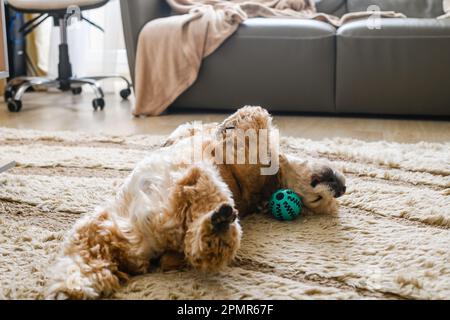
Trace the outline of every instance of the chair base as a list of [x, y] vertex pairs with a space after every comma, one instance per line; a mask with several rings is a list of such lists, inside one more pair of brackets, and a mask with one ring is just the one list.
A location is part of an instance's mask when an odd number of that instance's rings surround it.
[[[72, 73], [72, 69], [69, 56], [69, 49], [67, 41], [67, 28], [70, 18], [75, 15], [76, 10], [66, 10], [63, 12], [47, 12], [49, 16], [53, 16], [54, 20], [58, 23], [60, 34], [58, 73], [58, 78], [54, 79], [42, 77], [17, 77], [10, 80], [5, 88], [4, 97], [10, 112], [19, 112], [22, 107], [22, 97], [28, 89], [35, 86], [56, 87], [62, 91], [72, 91], [73, 94], [80, 94], [82, 90], [81, 86], [87, 84], [92, 88], [96, 97], [92, 102], [94, 110], [98, 109], [103, 110], [105, 103], [103, 90], [99, 83], [100, 80], [117, 78], [125, 81], [127, 86], [125, 89], [121, 90], [120, 94], [123, 99], [127, 99], [131, 92], [132, 85], [125, 77], [117, 75], [82, 77], [74, 77]], [[44, 20], [36, 22], [34, 18], [34, 24], [28, 28], [30, 32]], [[96, 5], [103, 5], [108, 1], [104, 0]], [[89, 20], [83, 19], [94, 25], [97, 26]], [[81, 14], [78, 19], [82, 18]]]
[[74, 94], [80, 94], [82, 91], [82, 85], [88, 84], [93, 89], [95, 96], [92, 103], [94, 110], [98, 109], [103, 110], [105, 103], [103, 90], [99, 82], [99, 81], [107, 79], [121, 79], [126, 83], [126, 87], [120, 91], [120, 94], [123, 99], [127, 99], [130, 95], [132, 85], [125, 77], [117, 75], [111, 75], [107, 76], [79, 77], [74, 77], [62, 80], [43, 77], [19, 77], [11, 79], [6, 86], [4, 93], [4, 98], [10, 112], [19, 112], [22, 107], [22, 98], [26, 91], [34, 86], [55, 87], [63, 91], [70, 91]]

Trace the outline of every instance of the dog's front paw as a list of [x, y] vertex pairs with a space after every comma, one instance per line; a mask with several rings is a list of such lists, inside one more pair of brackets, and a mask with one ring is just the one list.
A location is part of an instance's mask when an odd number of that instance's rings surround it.
[[216, 271], [220, 269], [232, 261], [240, 244], [241, 234], [241, 229], [237, 217], [237, 211], [229, 203], [223, 203], [218, 205], [216, 209], [201, 218], [201, 222], [192, 224], [191, 228], [187, 231], [185, 239], [185, 251], [186, 261], [197, 270], [205, 272]]
[[218, 233], [222, 233], [228, 231], [230, 224], [234, 222], [235, 221], [237, 217], [237, 213], [236, 212], [231, 205], [227, 204], [224, 204], [220, 206], [218, 210], [213, 213], [211, 217], [211, 224], [212, 222], [214, 232]]

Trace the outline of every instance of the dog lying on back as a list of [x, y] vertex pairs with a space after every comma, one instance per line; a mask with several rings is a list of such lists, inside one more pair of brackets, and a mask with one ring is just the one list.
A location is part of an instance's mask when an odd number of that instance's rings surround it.
[[[338, 207], [335, 199], [343, 195], [346, 191], [344, 175], [321, 162], [316, 163], [277, 152], [279, 170], [272, 174], [261, 174], [261, 168], [268, 167], [259, 160], [254, 164], [250, 164], [248, 152], [250, 148], [248, 138], [241, 144], [241, 148], [245, 150], [245, 159], [244, 164], [228, 163], [215, 163], [222, 177], [232, 192], [240, 217], [253, 212], [268, 200], [271, 194], [279, 188], [290, 188], [294, 190], [301, 196], [306, 208], [314, 213], [323, 214], [337, 214]], [[278, 146], [278, 140], [272, 136], [277, 129], [273, 127], [271, 115], [264, 108], [247, 106], [240, 109], [221, 123], [214, 123], [198, 126], [194, 123], [187, 123], [178, 127], [167, 139], [163, 146], [171, 146], [181, 141], [197, 136], [203, 136], [203, 149], [212, 150], [207, 146], [209, 140], [221, 146], [228, 140], [234, 143], [231, 151], [236, 156], [238, 147], [236, 143], [236, 132], [239, 130], [244, 133], [248, 131], [258, 132], [262, 130], [267, 130], [268, 146], [268, 151], [273, 153]], [[259, 135], [253, 143], [260, 147]], [[215, 157], [213, 149], [211, 157]], [[223, 153], [231, 152], [224, 149]], [[206, 159], [208, 155], [203, 154]]]
[[[85, 299], [110, 295], [132, 274], [148, 273], [150, 261], [158, 261], [163, 269], [174, 268], [187, 265], [201, 271], [215, 271], [230, 263], [239, 249], [242, 232], [238, 219], [264, 205], [272, 192], [281, 188], [291, 188], [301, 196], [305, 208], [314, 213], [336, 213], [338, 208], [336, 198], [345, 193], [345, 179], [341, 174], [324, 165], [277, 153], [278, 144], [270, 115], [265, 109], [258, 107], [243, 107], [219, 124], [208, 124], [198, 129], [195, 124], [185, 124], [175, 130], [160, 149], [154, 151], [138, 165], [126, 179], [114, 199], [91, 214], [86, 215], [75, 224], [64, 244], [62, 253], [52, 271], [47, 297]], [[270, 161], [263, 161], [259, 153], [252, 163], [252, 141], [248, 135], [239, 141], [238, 132], [265, 132], [264, 137], [256, 135], [256, 150], [266, 147], [271, 157]], [[234, 161], [241, 150], [245, 162], [227, 161], [217, 162], [218, 153], [226, 157], [231, 151]], [[199, 141], [200, 159], [193, 158], [193, 147]], [[262, 174], [263, 170], [272, 167], [276, 161], [278, 170], [270, 174]]]

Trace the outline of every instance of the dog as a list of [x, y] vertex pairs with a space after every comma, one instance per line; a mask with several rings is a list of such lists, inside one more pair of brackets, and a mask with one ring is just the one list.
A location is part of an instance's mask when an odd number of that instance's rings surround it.
[[[193, 123], [182, 125], [173, 132], [161, 147], [140, 162], [120, 187], [114, 199], [78, 220], [69, 233], [57, 262], [51, 270], [48, 289], [46, 295], [47, 299], [94, 299], [111, 295], [131, 275], [147, 273], [155, 260], [163, 270], [188, 266], [202, 272], [213, 272], [219, 270], [231, 262], [240, 246], [242, 231], [239, 221], [246, 215], [259, 210], [265, 206], [271, 192], [281, 188], [290, 188], [300, 195], [307, 211], [319, 214], [336, 214], [338, 209], [337, 198], [345, 193], [345, 177], [325, 164], [313, 163], [277, 152], [278, 143], [270, 114], [264, 108], [247, 106], [240, 109], [221, 123], [208, 124], [199, 128]], [[251, 164], [251, 136], [245, 136], [240, 142], [235, 140], [240, 132], [250, 131], [266, 133], [266, 143], [260, 144], [264, 139], [256, 135], [257, 149], [266, 146], [271, 156], [270, 161], [263, 161], [259, 155]], [[235, 161], [238, 151], [243, 151], [243, 163], [217, 162], [217, 156], [231, 150]], [[262, 170], [271, 167], [276, 162], [279, 169], [270, 174], [261, 174]], [[202, 157], [192, 160], [195, 141], [199, 147]]]

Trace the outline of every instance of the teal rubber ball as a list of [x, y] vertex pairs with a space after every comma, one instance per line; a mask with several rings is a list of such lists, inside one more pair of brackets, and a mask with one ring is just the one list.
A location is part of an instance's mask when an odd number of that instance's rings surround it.
[[293, 190], [289, 189], [280, 189], [273, 194], [270, 201], [270, 209], [274, 217], [279, 220], [284, 221], [289, 221], [294, 219], [300, 215], [302, 208], [302, 203], [301, 199]]

